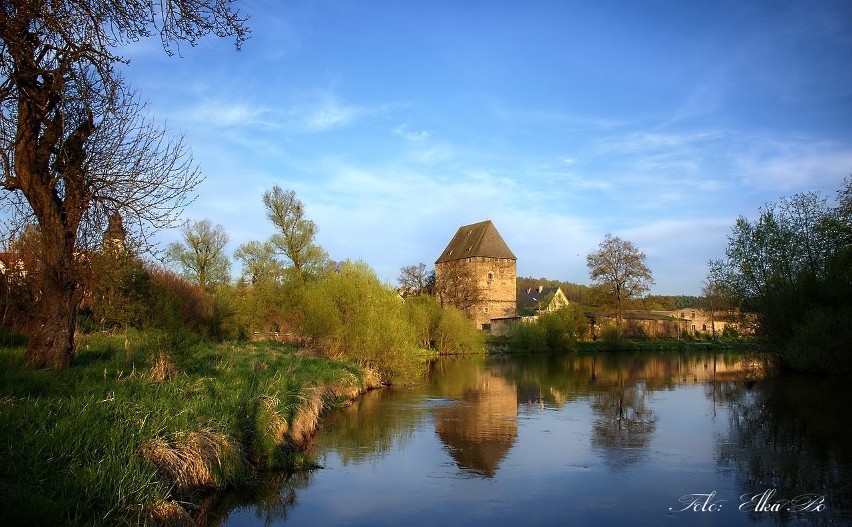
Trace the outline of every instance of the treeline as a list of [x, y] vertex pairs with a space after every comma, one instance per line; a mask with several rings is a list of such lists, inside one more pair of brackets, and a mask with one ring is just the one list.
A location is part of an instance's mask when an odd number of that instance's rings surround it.
[[[570, 301], [592, 309], [611, 306], [611, 296], [599, 285], [586, 285], [544, 278], [517, 277], [517, 287], [519, 293], [528, 288], [534, 288], [539, 286], [552, 287], [560, 287], [562, 291]], [[640, 298], [625, 299], [624, 304], [625, 309], [632, 310], [671, 311], [688, 308], [705, 309], [708, 305], [708, 300], [703, 296], [677, 295], [647, 295]]]
[[815, 192], [802, 193], [764, 206], [755, 221], [740, 216], [732, 230], [724, 258], [711, 263], [708, 285], [715, 295], [733, 302], [742, 312], [754, 316], [756, 334], [766, 342], [767, 348], [777, 356], [782, 369], [794, 371], [852, 373], [852, 177], [847, 177], [837, 193], [836, 204], [830, 205], [827, 198]]
[[[191, 339], [232, 340], [274, 339], [300, 345], [304, 349], [333, 358], [348, 358], [379, 373], [384, 382], [397, 382], [417, 376], [423, 365], [417, 349], [428, 349], [443, 353], [482, 352], [485, 340], [456, 308], [442, 308], [429, 294], [404, 299], [363, 262], [333, 262], [315, 241], [316, 225], [305, 217], [304, 207], [292, 191], [276, 187], [263, 195], [263, 204], [277, 232], [268, 240], [244, 243], [235, 250], [235, 258], [242, 262], [242, 273], [235, 281], [230, 278], [230, 257], [225, 251], [228, 237], [223, 228], [207, 220], [187, 223], [182, 229], [182, 241], [170, 245], [165, 255], [180, 273], [144, 261], [125, 245], [120, 218], [113, 219], [100, 251], [84, 255], [79, 262], [85, 269], [84, 287], [77, 327], [86, 332], [127, 328], [162, 330], [176, 349]], [[16, 240], [7, 254], [14, 254], [21, 263], [21, 273], [3, 273], [3, 326], [21, 329], [28, 323], [27, 312], [33, 295], [38, 293], [41, 273], [29, 247], [39, 242], [37, 229], [30, 229]]]

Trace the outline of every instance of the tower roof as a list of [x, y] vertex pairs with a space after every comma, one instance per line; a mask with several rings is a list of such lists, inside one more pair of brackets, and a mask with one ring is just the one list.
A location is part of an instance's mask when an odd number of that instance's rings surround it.
[[487, 257], [517, 260], [515, 256], [490, 220], [485, 221], [460, 227], [448, 245], [435, 263], [440, 263], [474, 257]]

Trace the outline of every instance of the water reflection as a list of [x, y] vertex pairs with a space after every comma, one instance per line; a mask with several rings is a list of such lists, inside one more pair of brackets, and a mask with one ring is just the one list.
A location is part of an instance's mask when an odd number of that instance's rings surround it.
[[[455, 523], [486, 526], [498, 518], [504, 523], [549, 524], [578, 522], [583, 524], [624, 523], [655, 525], [667, 517], [663, 513], [685, 493], [718, 491], [730, 504], [723, 514], [683, 513], [674, 520], [747, 525], [772, 518], [779, 523], [843, 524], [852, 521], [852, 451], [845, 420], [852, 397], [846, 379], [779, 378], [760, 381], [760, 363], [736, 354], [601, 354], [596, 356], [556, 355], [443, 358], [433, 363], [425, 381], [416, 387], [373, 392], [345, 410], [327, 416], [318, 438], [318, 462], [329, 467], [294, 479], [280, 479], [256, 497], [232, 503], [211, 517], [226, 517], [227, 525], [301, 523], [372, 525], [383, 509], [393, 507], [393, 524], [430, 525], [438, 509]], [[775, 488], [776, 497], [790, 499], [806, 493], [825, 495], [828, 509], [817, 514], [739, 512], [740, 494], [756, 494]]]
[[308, 487], [311, 482], [312, 471], [302, 471], [293, 474], [279, 473], [269, 474], [255, 485], [237, 492], [229, 492], [208, 497], [201, 505], [201, 510], [194, 515], [195, 525], [199, 527], [216, 527], [227, 524], [229, 517], [235, 513], [243, 513], [239, 516], [246, 521], [241, 523], [267, 526], [282, 525], [286, 522], [289, 512], [297, 503], [297, 490]]
[[753, 384], [726, 383], [721, 390], [730, 404], [730, 428], [728, 437], [718, 443], [717, 457], [720, 468], [733, 474], [743, 492], [752, 494], [775, 490], [769, 503], [805, 495], [824, 496], [826, 510], [819, 514], [807, 513], [793, 515], [787, 506], [778, 511], [749, 511], [753, 519], [768, 514], [784, 524], [795, 518], [796, 522], [815, 524], [838, 524], [852, 522], [852, 443], [849, 439], [847, 421], [852, 398], [847, 379], [796, 377], [780, 377]]
[[500, 463], [514, 443], [517, 436], [518, 399], [516, 386], [494, 372], [487, 370], [479, 370], [470, 378], [471, 384], [463, 390], [460, 400], [450, 405], [438, 408], [434, 412], [435, 430], [459, 468], [475, 475], [491, 477], [495, 474]]
[[591, 399], [591, 406], [597, 415], [592, 430], [591, 444], [602, 452], [607, 463], [614, 468], [622, 468], [641, 459], [655, 429], [656, 419], [655, 414], [646, 405], [647, 390], [645, 384], [641, 382], [626, 384], [620, 376], [618, 382], [610, 386], [605, 387], [594, 393]]
[[420, 404], [418, 394], [409, 392], [410, 397], [399, 397], [407, 391], [376, 390], [366, 394], [344, 409], [326, 415], [323, 419], [321, 435], [324, 450], [332, 450], [338, 455], [343, 465], [377, 459], [391, 450], [403, 448], [411, 439], [417, 426], [428, 414], [428, 408]]

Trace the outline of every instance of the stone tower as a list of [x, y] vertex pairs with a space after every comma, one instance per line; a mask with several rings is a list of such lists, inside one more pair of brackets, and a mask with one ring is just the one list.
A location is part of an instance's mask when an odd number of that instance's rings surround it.
[[512, 317], [516, 315], [516, 258], [491, 221], [485, 221], [460, 227], [435, 264], [436, 285], [441, 302], [459, 307], [474, 322], [477, 328], [487, 328], [492, 318]]

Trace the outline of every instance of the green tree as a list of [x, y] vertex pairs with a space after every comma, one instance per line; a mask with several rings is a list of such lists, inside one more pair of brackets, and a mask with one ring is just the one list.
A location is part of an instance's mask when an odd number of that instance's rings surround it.
[[263, 202], [267, 212], [267, 217], [279, 231], [271, 237], [269, 241], [276, 251], [287, 259], [296, 278], [301, 281], [310, 275], [320, 272], [325, 266], [328, 260], [327, 254], [320, 246], [315, 243], [315, 237], [318, 229], [315, 223], [305, 217], [304, 205], [296, 196], [293, 190], [284, 190], [276, 185], [272, 190], [264, 193]]
[[631, 242], [612, 235], [608, 233], [596, 251], [587, 254], [587, 263], [590, 273], [590, 278], [596, 283], [604, 288], [615, 305], [617, 313], [617, 327], [621, 331], [623, 304], [625, 300], [638, 296], [649, 290], [654, 283], [650, 269], [645, 264], [645, 255]]
[[311, 347], [332, 357], [343, 357], [358, 361], [361, 365], [376, 370], [387, 383], [414, 379], [422, 370], [421, 365], [414, 352], [417, 342], [416, 333], [405, 312], [404, 304], [395, 291], [383, 284], [369, 267], [361, 262], [343, 262], [336, 272], [327, 273], [305, 285], [301, 304], [299, 308], [303, 315], [302, 331]]
[[200, 179], [181, 140], [169, 142], [164, 131], [142, 117], [143, 106], [126, 86], [116, 66], [129, 62], [116, 53], [121, 46], [158, 32], [165, 51], [172, 54], [183, 41], [193, 44], [206, 35], [235, 36], [238, 46], [248, 35], [242, 18], [231, 8], [229, 0], [11, 0], [0, 3], [0, 185], [3, 189], [4, 211], [11, 212], [19, 223], [36, 220], [43, 240], [35, 255], [45, 269], [29, 330], [26, 360], [31, 366], [61, 369], [70, 366], [76, 352], [74, 335], [77, 311], [83, 295], [84, 263], [77, 255], [96, 246], [109, 216], [119, 210], [139, 234], [173, 224]]
[[852, 177], [846, 179], [838, 194], [837, 206], [831, 207], [826, 198], [815, 192], [802, 193], [764, 206], [754, 222], [742, 216], [736, 222], [728, 239], [725, 258], [714, 273], [716, 282], [735, 300], [742, 311], [755, 317], [757, 335], [766, 341], [779, 358], [782, 367], [793, 370], [818, 371], [852, 371], [852, 356], [848, 351], [852, 346], [852, 272], [852, 222], [848, 212], [852, 206]]
[[242, 279], [247, 283], [254, 286], [265, 284], [276, 281], [282, 276], [283, 268], [281, 264], [275, 256], [275, 251], [271, 243], [267, 242], [251, 241], [239, 246], [234, 253], [234, 257], [242, 263]]
[[114, 213], [110, 218], [104, 237], [101, 250], [90, 254], [90, 275], [83, 304], [84, 310], [89, 311], [94, 321], [102, 328], [111, 327], [141, 327], [146, 317], [151, 293], [150, 277], [141, 259], [128, 247], [125, 230], [120, 214]]
[[214, 224], [209, 220], [205, 219], [194, 222], [187, 222], [181, 229], [184, 242], [175, 242], [169, 245], [165, 256], [178, 265], [179, 269], [184, 276], [205, 290], [212, 291], [216, 286], [229, 283], [230, 262], [225, 252], [225, 247], [228, 241], [228, 234], [221, 225]]

